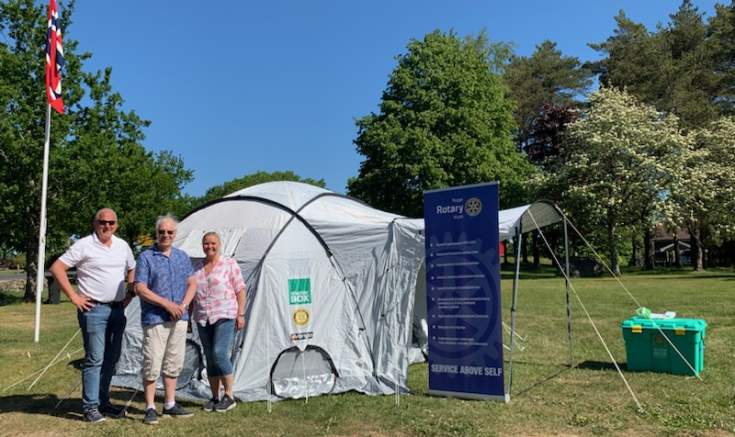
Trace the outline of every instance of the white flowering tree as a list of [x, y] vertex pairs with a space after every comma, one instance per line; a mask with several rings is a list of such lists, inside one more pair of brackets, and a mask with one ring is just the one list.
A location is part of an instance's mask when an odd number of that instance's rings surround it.
[[680, 134], [677, 118], [657, 111], [650, 106], [639, 104], [633, 96], [615, 89], [603, 88], [591, 95], [588, 107], [577, 121], [569, 125], [559, 158], [552, 171], [541, 176], [535, 181], [545, 194], [553, 196], [577, 221], [584, 221], [583, 227], [604, 236], [608, 245], [611, 267], [615, 274], [620, 274], [617, 246], [619, 229], [624, 226], [639, 225], [645, 228], [652, 228], [656, 222], [664, 221], [667, 214], [673, 214], [668, 194], [672, 184], [679, 180], [681, 167], [681, 150], [687, 149], [687, 137]]
[[735, 122], [729, 118], [722, 118], [707, 127], [690, 132], [690, 147], [684, 151], [680, 182], [672, 189], [672, 199], [676, 200], [677, 209], [673, 217], [675, 225], [689, 228], [692, 239], [692, 259], [695, 270], [699, 271], [704, 269], [703, 249], [707, 243], [719, 243], [722, 238], [732, 238], [735, 233], [733, 226], [735, 222]]

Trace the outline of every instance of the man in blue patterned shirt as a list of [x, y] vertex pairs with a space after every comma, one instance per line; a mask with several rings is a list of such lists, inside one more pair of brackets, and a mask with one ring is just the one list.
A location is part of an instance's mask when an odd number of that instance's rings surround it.
[[162, 412], [163, 417], [187, 417], [193, 415], [175, 402], [175, 393], [177, 379], [183, 367], [189, 315], [187, 309], [196, 293], [196, 283], [191, 261], [186, 253], [172, 246], [176, 233], [177, 222], [170, 214], [158, 218], [156, 225], [157, 240], [151, 247], [139, 256], [135, 277], [135, 292], [141, 299], [141, 322], [143, 329], [143, 385], [146, 403], [145, 424], [157, 424], [158, 420], [154, 400], [158, 378], [162, 370], [165, 396], [165, 402]]

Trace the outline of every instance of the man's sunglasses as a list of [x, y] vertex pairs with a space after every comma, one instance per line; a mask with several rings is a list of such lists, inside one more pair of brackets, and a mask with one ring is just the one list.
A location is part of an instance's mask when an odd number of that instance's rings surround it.
[[100, 225], [104, 225], [106, 224], [112, 226], [116, 224], [118, 222], [114, 220], [96, 220], [96, 224], [97, 223]]
[[159, 235], [164, 235], [168, 234], [169, 235], [173, 235], [175, 232], [175, 230], [164, 230], [160, 229], [157, 231]]

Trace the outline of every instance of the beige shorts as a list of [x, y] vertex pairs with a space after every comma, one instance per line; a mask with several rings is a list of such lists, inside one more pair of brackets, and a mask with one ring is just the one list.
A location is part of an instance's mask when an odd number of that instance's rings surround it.
[[178, 320], [143, 327], [143, 343], [142, 347], [143, 363], [143, 378], [148, 381], [157, 381], [162, 369], [165, 376], [178, 377], [182, 370], [184, 362], [186, 346], [186, 338], [188, 325], [187, 321]]

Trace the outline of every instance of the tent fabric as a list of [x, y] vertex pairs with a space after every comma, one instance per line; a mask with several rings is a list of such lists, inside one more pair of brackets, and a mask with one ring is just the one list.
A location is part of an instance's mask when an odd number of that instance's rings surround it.
[[[423, 358], [411, 344], [416, 339], [426, 354], [427, 338], [423, 219], [411, 219], [378, 210], [356, 200], [318, 187], [296, 182], [271, 182], [243, 189], [196, 209], [181, 221], [174, 244], [195, 260], [202, 259], [201, 240], [205, 232], [216, 231], [222, 240], [221, 253], [235, 259], [241, 268], [247, 289], [246, 326], [236, 334], [232, 347], [235, 397], [242, 401], [273, 400], [304, 397], [355, 390], [367, 394], [407, 393], [408, 365]], [[127, 309], [128, 323], [123, 340], [123, 352], [113, 379], [113, 385], [141, 389], [141, 333], [139, 299], [134, 299]], [[515, 234], [515, 229], [527, 232], [536, 228], [531, 216], [541, 227], [562, 219], [551, 202], [540, 202], [500, 212], [500, 237], [504, 240]], [[187, 344], [187, 370], [177, 383], [177, 397], [206, 400], [210, 396], [204, 360], [197, 334], [194, 329]]]
[[[318, 387], [312, 392], [313, 383], [282, 385], [290, 376], [297, 382], [299, 373], [336, 393], [353, 390], [368, 394], [407, 393], [407, 377], [412, 337], [412, 318], [417, 275], [423, 260], [423, 222], [377, 210], [358, 201], [314, 186], [291, 182], [273, 182], [247, 188], [210, 203], [194, 211], [181, 221], [174, 244], [195, 260], [202, 258], [201, 241], [205, 232], [216, 231], [222, 238], [222, 253], [235, 259], [241, 268], [247, 289], [246, 326], [237, 333], [232, 350], [234, 366], [234, 393], [242, 401], [280, 399], [273, 391], [272, 375], [278, 375], [277, 387], [292, 398], [317, 395], [324, 390]], [[124, 337], [123, 352], [113, 384], [140, 389], [140, 337], [138, 299], [128, 307], [129, 325]], [[322, 369], [308, 377], [317, 355], [304, 353], [279, 361], [284, 367], [272, 368], [280, 354], [294, 348], [300, 351], [320, 350], [325, 362], [334, 363], [333, 386], [322, 383], [325, 377]], [[209, 399], [206, 374], [205, 370], [176, 394], [181, 397]], [[288, 287], [306, 287], [297, 291]], [[304, 302], [292, 302], [291, 297]]]

